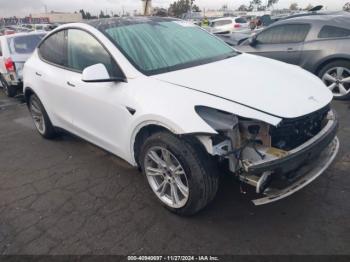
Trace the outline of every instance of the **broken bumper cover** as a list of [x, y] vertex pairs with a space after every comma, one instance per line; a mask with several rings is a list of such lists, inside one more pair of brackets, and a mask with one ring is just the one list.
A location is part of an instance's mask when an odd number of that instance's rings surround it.
[[290, 151], [288, 151], [288, 155], [282, 158], [267, 162], [257, 163], [248, 167], [246, 171], [250, 174], [255, 174], [262, 173], [268, 171], [274, 171], [280, 173], [286, 173], [294, 170], [300, 167], [304, 163], [311, 159], [315, 158], [335, 139], [338, 128], [338, 120], [335, 113], [332, 110], [329, 117], [331, 118], [328, 122], [326, 126], [315, 136], [300, 146]]
[[339, 141], [336, 136], [333, 141], [320, 153], [317, 159], [308, 164], [303, 166], [300, 170], [296, 171], [297, 173], [298, 180], [293, 182], [292, 184], [285, 188], [280, 190], [272, 188], [267, 188], [264, 192], [265, 197], [258, 199], [252, 201], [256, 205], [262, 205], [277, 201], [293, 194], [309, 184], [322, 174], [331, 164], [335, 158], [339, 150]]

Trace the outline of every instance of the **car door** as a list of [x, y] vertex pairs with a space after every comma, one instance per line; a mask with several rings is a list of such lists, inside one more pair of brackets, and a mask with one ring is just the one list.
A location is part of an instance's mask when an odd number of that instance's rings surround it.
[[300, 63], [301, 55], [303, 48], [304, 42], [310, 30], [311, 25], [307, 24], [284, 24], [271, 27], [263, 31], [257, 35], [253, 44], [246, 43], [246, 44], [237, 48], [241, 51], [246, 52], [270, 58], [289, 63], [298, 65]]
[[66, 40], [67, 34], [66, 30], [61, 30], [51, 35], [41, 43], [38, 49], [38, 54], [41, 60], [41, 62], [36, 69], [35, 72], [36, 81], [35, 82], [38, 86], [37, 90], [40, 90], [39, 98], [46, 103], [44, 105], [50, 115], [50, 118], [53, 122], [53, 124], [70, 131], [72, 130], [72, 120], [71, 107], [73, 102], [70, 96], [67, 95], [68, 88], [65, 80], [67, 71], [65, 68], [67, 62], [66, 53]]
[[111, 55], [99, 41], [94, 36], [87, 32], [79, 29], [68, 29], [67, 54], [68, 59], [67, 64], [68, 71], [66, 77], [66, 87], [69, 88], [69, 95], [74, 101], [71, 110], [74, 128], [75, 133], [87, 140], [117, 155], [123, 156], [122, 145], [126, 130], [123, 126], [130, 120], [132, 116], [125, 106], [124, 96], [127, 86], [126, 82], [91, 82], [87, 83], [82, 81], [82, 71], [89, 66], [101, 63], [106, 67], [110, 76], [115, 78], [120, 77], [125, 78], [123, 73]]

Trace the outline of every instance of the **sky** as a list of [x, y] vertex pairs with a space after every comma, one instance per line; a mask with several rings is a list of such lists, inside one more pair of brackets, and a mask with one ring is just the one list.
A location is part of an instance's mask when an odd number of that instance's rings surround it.
[[[126, 11], [141, 10], [141, 0], [0, 0], [0, 17], [17, 16], [24, 16], [33, 13], [43, 13], [46, 7], [48, 11], [72, 12], [80, 10], [81, 8], [95, 14], [99, 13], [102, 10], [107, 10], [112, 11], [115, 13], [121, 13], [123, 9]], [[316, 5], [321, 4], [327, 7], [327, 10], [340, 10], [345, 3], [350, 1], [350, 0], [279, 0], [279, 2], [274, 8], [288, 8], [292, 2], [298, 3], [299, 7], [305, 7], [309, 4]], [[219, 9], [222, 5], [227, 4], [229, 8], [236, 8], [243, 4], [249, 5], [250, 0], [195, 0], [195, 2], [200, 8], [213, 9]], [[175, 0], [153, 0], [153, 6], [167, 7]], [[264, 2], [268, 0], [261, 0]]]

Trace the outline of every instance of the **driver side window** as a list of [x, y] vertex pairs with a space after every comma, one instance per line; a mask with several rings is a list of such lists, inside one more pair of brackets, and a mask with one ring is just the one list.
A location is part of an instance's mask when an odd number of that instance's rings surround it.
[[102, 63], [106, 68], [108, 72], [111, 77], [119, 77], [123, 75], [120, 69], [112, 57], [100, 43], [93, 36], [86, 32], [81, 30], [75, 29], [68, 29], [68, 47], [67, 45], [68, 60], [67, 67], [76, 71], [81, 72], [87, 67], [97, 64]]
[[295, 43], [299, 43], [305, 41], [305, 39], [310, 29], [310, 25], [306, 24], [288, 24], [290, 25], [285, 25], [275, 26], [260, 33], [256, 38], [259, 44], [274, 44]]

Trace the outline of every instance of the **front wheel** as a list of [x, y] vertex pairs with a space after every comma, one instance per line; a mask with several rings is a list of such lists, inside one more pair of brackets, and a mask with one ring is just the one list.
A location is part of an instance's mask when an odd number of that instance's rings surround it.
[[142, 170], [153, 192], [162, 205], [174, 213], [181, 215], [192, 215], [198, 212], [209, 204], [215, 197], [218, 187], [218, 180], [217, 169], [214, 162], [201, 146], [198, 142], [179, 138], [172, 134], [167, 132], [159, 132], [149, 137], [144, 143], [141, 149], [140, 158], [140, 162]]
[[333, 94], [335, 99], [340, 100], [345, 100], [350, 99], [350, 61], [344, 61], [338, 60], [340, 61], [335, 61], [328, 64], [320, 70], [319, 76]]

